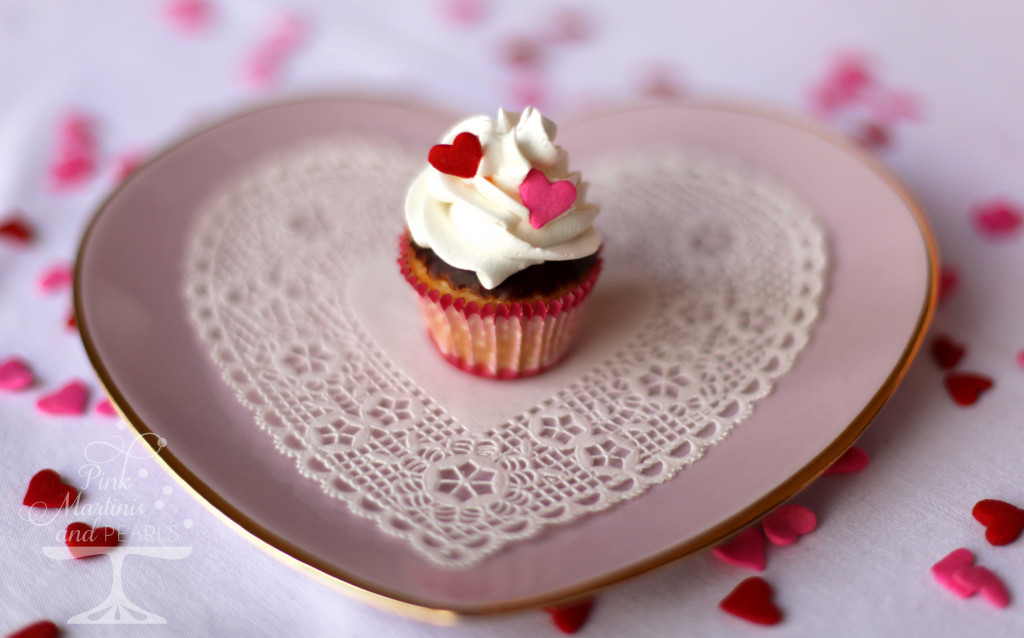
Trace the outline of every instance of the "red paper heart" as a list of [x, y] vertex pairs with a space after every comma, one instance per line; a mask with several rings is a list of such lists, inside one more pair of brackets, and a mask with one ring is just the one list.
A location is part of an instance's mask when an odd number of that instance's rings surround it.
[[58, 638], [60, 631], [56, 624], [50, 621], [40, 621], [28, 626], [26, 626], [9, 635], [8, 638]]
[[931, 346], [931, 355], [940, 368], [947, 369], [953, 368], [960, 362], [966, 351], [964, 346], [955, 342], [946, 335], [937, 335], [933, 340]]
[[4, 238], [16, 243], [23, 244], [30, 243], [34, 237], [34, 233], [31, 227], [26, 221], [19, 217], [13, 217], [0, 224], [0, 238]]
[[429, 150], [428, 161], [434, 168], [443, 173], [463, 178], [471, 178], [475, 176], [483, 156], [482, 146], [477, 136], [468, 132], [462, 132], [457, 135], [451, 145], [437, 144]]
[[953, 581], [972, 594], [979, 592], [985, 600], [994, 606], [1000, 608], [1006, 607], [1010, 601], [1009, 593], [1004, 583], [998, 576], [988, 569], [982, 566], [968, 566], [956, 570], [952, 576]]
[[566, 180], [549, 181], [543, 172], [537, 169], [531, 169], [519, 188], [520, 195], [524, 205], [528, 208], [530, 225], [535, 229], [539, 229], [571, 208], [577, 198], [577, 189], [570, 181]]
[[799, 505], [791, 504], [782, 506], [766, 515], [762, 520], [762, 525], [767, 538], [776, 545], [783, 546], [791, 544], [797, 540], [800, 536], [808, 534], [816, 528], [817, 522], [815, 514], [809, 508]]
[[42, 397], [37, 401], [37, 407], [41, 412], [51, 415], [71, 415], [75, 416], [83, 414], [87, 402], [88, 390], [87, 386], [81, 381], [71, 381], [57, 391]]
[[764, 539], [756, 525], [747, 528], [739, 533], [728, 543], [712, 548], [713, 555], [730, 564], [753, 569], [757, 571], [763, 571], [766, 565]]
[[51, 469], [44, 469], [35, 474], [31, 479], [23, 500], [24, 505], [33, 507], [50, 508], [58, 508], [70, 506], [78, 497], [78, 491], [75, 487], [63, 483], [59, 474]]
[[719, 607], [728, 613], [754, 623], [766, 625], [774, 625], [782, 620], [781, 610], [772, 602], [773, 591], [769, 583], [760, 577], [754, 576], [744, 580], [719, 603]]
[[86, 523], [76, 522], [70, 524], [65, 531], [65, 542], [74, 558], [79, 559], [97, 555], [103, 553], [119, 544], [119, 534], [116, 529], [109, 527], [93, 528]]
[[994, 384], [993, 380], [983, 375], [968, 372], [947, 374], [944, 380], [944, 384], [949, 394], [956, 404], [963, 406], [969, 406], [975, 403], [982, 393], [990, 389]]
[[544, 611], [550, 614], [553, 622], [558, 629], [564, 633], [569, 634], [575, 633], [586, 623], [594, 603], [594, 598], [589, 598], [574, 603], [548, 608], [544, 608]]
[[865, 452], [861, 449], [856, 447], [851, 447], [822, 474], [827, 475], [855, 473], [864, 469], [869, 463], [869, 458]]
[[986, 527], [985, 536], [989, 543], [996, 546], [1006, 545], [1016, 540], [1024, 530], [1024, 510], [1004, 501], [991, 499], [986, 499], [977, 502], [972, 510], [973, 517]]

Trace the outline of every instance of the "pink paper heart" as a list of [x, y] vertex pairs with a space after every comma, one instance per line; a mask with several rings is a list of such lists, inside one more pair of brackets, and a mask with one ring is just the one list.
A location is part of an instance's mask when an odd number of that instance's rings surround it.
[[55, 392], [44, 396], [37, 401], [37, 407], [41, 412], [51, 415], [80, 415], [84, 413], [88, 395], [88, 388], [83, 382], [75, 380], [70, 382]]
[[531, 169], [520, 186], [519, 190], [523, 203], [530, 210], [529, 219], [530, 224], [533, 228], [538, 229], [567, 211], [575, 202], [577, 195], [577, 188], [568, 180], [549, 181], [543, 172], [537, 169]]
[[44, 293], [50, 293], [66, 287], [72, 282], [72, 270], [70, 266], [63, 264], [57, 264], [44, 271], [39, 280], [38, 285], [40, 291]]
[[766, 565], [764, 539], [756, 525], [747, 528], [738, 534], [728, 543], [712, 548], [713, 555], [728, 563], [760, 571], [764, 571]]
[[762, 524], [766, 537], [773, 543], [780, 546], [792, 544], [798, 537], [809, 533], [816, 528], [817, 522], [815, 514], [809, 508], [799, 505], [791, 504], [781, 506], [767, 515], [762, 520]]
[[30, 386], [34, 381], [34, 376], [31, 370], [24, 361], [16, 357], [9, 359], [0, 365], [0, 389], [10, 391], [16, 391], [24, 389]]
[[984, 599], [994, 606], [1000, 608], [1006, 607], [1010, 601], [1009, 593], [1005, 585], [999, 577], [983, 566], [964, 566], [952, 572], [952, 581], [965, 590], [969, 590], [971, 594], [979, 592]]
[[974, 562], [974, 554], [966, 548], [958, 548], [932, 566], [931, 571], [935, 580], [944, 587], [960, 598], [966, 598], [974, 594], [977, 589], [966, 585], [954, 578], [954, 574], [960, 570], [971, 567]]
[[868, 465], [869, 459], [867, 455], [862, 449], [855, 447], [851, 447], [823, 473], [827, 475], [854, 473], [861, 471]]

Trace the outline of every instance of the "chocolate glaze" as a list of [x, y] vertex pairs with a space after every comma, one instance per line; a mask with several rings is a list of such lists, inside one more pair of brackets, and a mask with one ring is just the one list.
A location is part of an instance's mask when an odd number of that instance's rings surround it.
[[525, 299], [537, 295], [549, 295], [557, 291], [565, 285], [581, 281], [585, 275], [597, 262], [599, 258], [597, 253], [579, 259], [563, 261], [552, 261], [531, 266], [510, 276], [491, 291], [483, 287], [474, 272], [453, 267], [436, 255], [432, 249], [419, 247], [415, 242], [410, 242], [412, 251], [425, 265], [432, 278], [446, 280], [456, 289], [462, 288], [470, 290], [482, 297], [493, 297], [505, 300]]

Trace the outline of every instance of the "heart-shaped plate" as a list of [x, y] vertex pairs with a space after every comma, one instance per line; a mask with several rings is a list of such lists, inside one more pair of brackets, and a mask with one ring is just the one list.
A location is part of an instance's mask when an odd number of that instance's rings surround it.
[[405, 146], [428, 149], [457, 117], [394, 104], [322, 98], [266, 108], [230, 119], [183, 141], [135, 172], [101, 207], [83, 239], [75, 272], [75, 310], [86, 350], [112, 400], [137, 432], [158, 434], [168, 445], [156, 451], [160, 460], [205, 503], [271, 550], [372, 602], [434, 621], [450, 620], [456, 614], [484, 614], [552, 604], [589, 593], [713, 545], [765, 514], [811, 482], [850, 446], [895, 389], [919, 347], [936, 299], [936, 250], [923, 213], [899, 182], [874, 157], [815, 125], [775, 113], [714, 105], [676, 105], [648, 107], [591, 117], [560, 129], [559, 140], [582, 171], [604, 158], [649, 147], [707, 151], [753, 165], [793, 190], [819, 214], [829, 236], [833, 261], [822, 316], [805, 351], [751, 417], [699, 461], [669, 481], [624, 504], [516, 544], [470, 567], [451, 569], [434, 564], [401, 541], [384, 535], [301, 475], [253, 423], [253, 415], [236, 400], [189, 323], [182, 291], [182, 264], [190, 226], [204, 200], [255, 158], [304, 142], [348, 134], [393, 140]]

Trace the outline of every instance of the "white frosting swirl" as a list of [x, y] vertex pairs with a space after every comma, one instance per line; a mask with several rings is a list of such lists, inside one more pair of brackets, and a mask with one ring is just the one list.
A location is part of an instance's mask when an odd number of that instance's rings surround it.
[[[413, 241], [421, 247], [430, 248], [444, 261], [457, 268], [474, 271], [484, 288], [493, 289], [511, 275], [533, 265], [549, 261], [573, 260], [596, 253], [602, 240], [592, 224], [599, 207], [586, 202], [586, 183], [581, 181], [579, 173], [569, 173], [567, 152], [553, 143], [557, 127], [530, 106], [520, 114], [499, 110], [496, 121], [484, 115], [472, 117], [459, 123], [443, 137], [441, 144], [451, 144], [458, 133], [469, 132], [477, 136], [483, 149], [483, 156], [474, 178], [465, 178], [444, 174], [429, 165], [412, 183], [405, 202], [406, 219]], [[539, 228], [533, 228], [518, 189], [530, 169], [542, 170], [549, 181], [568, 180], [577, 188], [577, 199], [568, 210]]]

